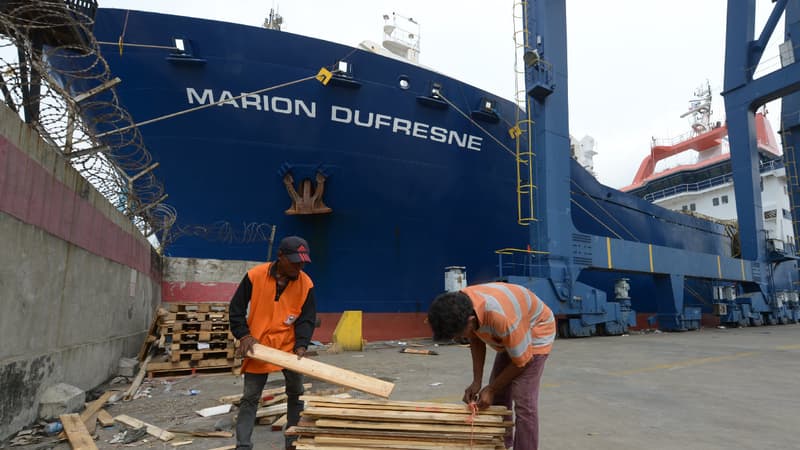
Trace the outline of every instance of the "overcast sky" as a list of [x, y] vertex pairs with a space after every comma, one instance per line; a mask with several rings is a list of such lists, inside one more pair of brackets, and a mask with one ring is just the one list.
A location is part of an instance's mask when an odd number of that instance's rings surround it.
[[[726, 0], [606, 0], [567, 0], [570, 131], [578, 139], [588, 134], [597, 140], [595, 168], [601, 182], [614, 187], [625, 186], [631, 182], [642, 158], [649, 154], [651, 137], [667, 138], [689, 132], [688, 120], [678, 117], [685, 111], [694, 90], [708, 79], [715, 94], [714, 112], [719, 121], [725, 117], [720, 93], [723, 85], [726, 6]], [[421, 64], [511, 100], [514, 90], [513, 2], [508, 0], [343, 0], [336, 2], [316, 0], [233, 0], [225, 2], [206, 0], [99, 0], [100, 6], [136, 9], [192, 16], [260, 26], [273, 5], [284, 18], [283, 30], [354, 46], [365, 39], [380, 42], [384, 14], [393, 12], [414, 18], [421, 26]], [[777, 69], [777, 42], [771, 42], [762, 64], [763, 70]], [[769, 106], [772, 128], [779, 129], [778, 104]], [[772, 2], [760, 1], [759, 17], [764, 18], [770, 13]], [[782, 22], [778, 29], [782, 37]]]

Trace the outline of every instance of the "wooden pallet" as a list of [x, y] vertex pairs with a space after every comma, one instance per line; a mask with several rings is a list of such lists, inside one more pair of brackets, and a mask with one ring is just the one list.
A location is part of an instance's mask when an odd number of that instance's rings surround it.
[[[228, 303], [170, 303], [164, 305], [163, 312], [159, 317], [158, 323], [152, 328], [154, 332], [146, 340], [157, 346], [162, 354], [157, 356], [146, 368], [147, 372], [153, 374], [164, 371], [189, 370], [210, 367], [195, 364], [200, 362], [204, 363], [208, 361], [217, 366], [232, 368], [240, 366], [241, 361], [235, 358], [235, 340], [230, 330]], [[172, 364], [190, 364], [188, 365], [170, 365]]]
[[229, 308], [229, 303], [212, 303], [200, 302], [198, 303], [169, 303], [165, 304], [169, 312], [173, 313], [184, 312], [228, 312]]
[[170, 358], [171, 362], [186, 361], [195, 361], [213, 359], [234, 359], [234, 348], [228, 348], [230, 349], [216, 350], [211, 349], [207, 350], [179, 351], [175, 351], [171, 353]]

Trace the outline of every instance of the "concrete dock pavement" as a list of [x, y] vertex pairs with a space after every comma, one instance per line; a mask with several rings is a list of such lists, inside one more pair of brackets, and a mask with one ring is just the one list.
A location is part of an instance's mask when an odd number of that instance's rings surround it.
[[[708, 329], [684, 333], [652, 333], [582, 339], [557, 340], [545, 367], [540, 400], [540, 448], [564, 450], [715, 449], [797, 449], [798, 373], [800, 369], [800, 325], [735, 329]], [[455, 345], [435, 346], [428, 340], [415, 340], [416, 348], [436, 350], [438, 355], [399, 353], [403, 346], [395, 342], [369, 343], [364, 352], [320, 353], [316, 360], [387, 380], [397, 384], [391, 398], [395, 400], [459, 402], [467, 384], [472, 380], [469, 348]], [[212, 424], [224, 416], [202, 419], [193, 411], [218, 404], [219, 396], [241, 393], [241, 378], [230, 375], [210, 375], [187, 378], [155, 379], [146, 384], [151, 396], [106, 407], [112, 415], [125, 414], [164, 428]], [[257, 426], [254, 433], [255, 449], [280, 449], [284, 441], [280, 432], [272, 432], [269, 426]], [[193, 443], [182, 448], [206, 450], [233, 443], [233, 439], [193, 438]], [[99, 428], [98, 448], [123, 448], [107, 442], [120, 430]], [[172, 448], [170, 444], [151, 439], [137, 442], [141, 448]], [[313, 384], [312, 391], [332, 386], [309, 379]], [[495, 353], [487, 351], [487, 376]], [[366, 398], [366, 394], [350, 391], [354, 397]], [[277, 374], [269, 384], [281, 385]], [[64, 442], [52, 448], [69, 449]], [[189, 389], [200, 391], [195, 395], [186, 395]], [[34, 445], [16, 448], [38, 448]]]

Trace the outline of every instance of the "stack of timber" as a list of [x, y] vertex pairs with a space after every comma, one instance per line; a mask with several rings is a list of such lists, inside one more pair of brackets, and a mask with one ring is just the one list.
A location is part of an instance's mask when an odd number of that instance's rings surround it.
[[150, 376], [179, 375], [198, 373], [236, 372], [241, 365], [241, 359], [235, 356], [235, 340], [230, 330], [228, 303], [168, 303], [160, 308], [145, 344], [152, 346], [149, 352], [144, 346], [140, 355], [140, 359], [147, 353], [154, 354], [146, 365], [146, 371]]
[[297, 450], [320, 449], [348, 449], [353, 450], [370, 449], [445, 450], [468, 449], [495, 450], [504, 449], [503, 437], [512, 423], [504, 418], [512, 413], [504, 407], [493, 406], [486, 410], [474, 412], [466, 405], [423, 402], [355, 399], [343, 399], [309, 395], [300, 397], [307, 402], [299, 425], [288, 429], [286, 434], [299, 436], [296, 445]]

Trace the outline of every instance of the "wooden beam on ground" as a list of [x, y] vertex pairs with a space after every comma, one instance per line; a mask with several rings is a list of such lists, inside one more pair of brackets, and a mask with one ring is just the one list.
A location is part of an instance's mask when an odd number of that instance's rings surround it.
[[256, 416], [258, 418], [270, 416], [278, 416], [287, 413], [287, 406], [286, 402], [281, 404], [273, 405], [268, 407], [262, 408], [258, 408]]
[[167, 431], [174, 433], [185, 434], [197, 437], [213, 437], [228, 438], [233, 437], [233, 433], [226, 431], [202, 431], [198, 430], [194, 431], [190, 431], [175, 429], [171, 429]]
[[81, 412], [80, 417], [86, 426], [87, 429], [94, 427], [96, 423], [97, 417], [96, 415], [114, 393], [114, 391], [106, 391], [98, 398], [87, 405], [83, 412]]
[[272, 423], [271, 428], [272, 431], [281, 431], [287, 423], [287, 415], [285, 414]]
[[115, 421], [120, 422], [132, 428], [140, 428], [145, 425], [147, 433], [163, 441], [168, 441], [174, 438], [173, 434], [156, 426], [126, 415], [119, 415], [115, 417]]
[[315, 378], [335, 384], [344, 386], [381, 397], [388, 398], [394, 388], [394, 384], [389, 382], [330, 365], [308, 358], [298, 359], [295, 354], [285, 352], [258, 344], [255, 344], [253, 349], [248, 356]]
[[[218, 398], [220, 403], [226, 403], [239, 404], [243, 395], [244, 394], [237, 394], [233, 395], [229, 395]], [[285, 393], [285, 386], [281, 386], [281, 387], [266, 389], [262, 391], [261, 398], [277, 395]], [[311, 389], [312, 385], [311, 383], [304, 383], [304, 389]]]
[[133, 382], [129, 388], [125, 393], [123, 400], [128, 401], [132, 399], [142, 382], [146, 373], [146, 368], [153, 356], [153, 352], [149, 352], [149, 353], [144, 361], [141, 365], [138, 373]]
[[97, 418], [100, 423], [102, 427], [108, 427], [113, 426], [115, 422], [112, 416], [104, 409], [100, 409], [97, 413]]
[[227, 446], [217, 447], [209, 450], [235, 450], [236, 446], [237, 445], [228, 445]]
[[73, 413], [71, 414], [65, 414], [58, 416], [61, 422], [69, 440], [72, 449], [77, 450], [97, 450], [97, 447], [88, 432], [83, 422], [78, 414]]

